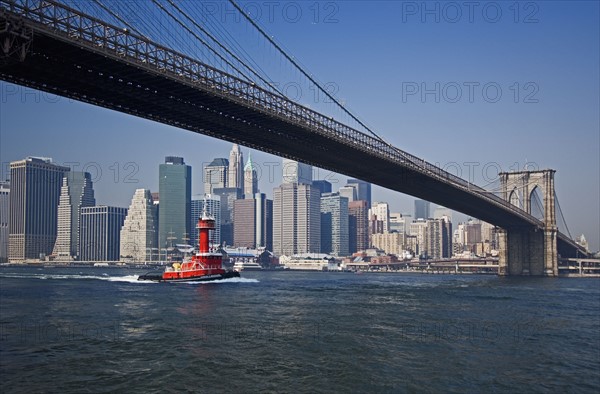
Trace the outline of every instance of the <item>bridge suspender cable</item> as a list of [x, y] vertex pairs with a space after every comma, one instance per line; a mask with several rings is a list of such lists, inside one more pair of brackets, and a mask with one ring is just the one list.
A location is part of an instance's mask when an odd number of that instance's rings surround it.
[[280, 91], [268, 81], [264, 78], [251, 67], [242, 60], [234, 53], [229, 50], [229, 49], [219, 42], [219, 40], [213, 36], [210, 32], [205, 29], [200, 25], [183, 10], [172, 0], [167, 0], [171, 5], [189, 21], [197, 28], [205, 34], [222, 49], [229, 55], [248, 70], [255, 76], [270, 87], [283, 96], [285, 95]]
[[98, 0], [92, 0], [93, 2], [99, 6], [108, 13], [122, 23], [129, 29], [134, 33], [145, 39], [149, 39], [148, 37], [143, 34], [124, 19], [107, 7], [102, 3]]
[[201, 37], [193, 31], [168, 10], [161, 4], [156, 0], [152, 0], [152, 2], [179, 24], [182, 27], [191, 34], [206, 47], [218, 57], [228, 65], [240, 75], [244, 77], [249, 83], [254, 81], [242, 71], [233, 64], [219, 53], [207, 42]]

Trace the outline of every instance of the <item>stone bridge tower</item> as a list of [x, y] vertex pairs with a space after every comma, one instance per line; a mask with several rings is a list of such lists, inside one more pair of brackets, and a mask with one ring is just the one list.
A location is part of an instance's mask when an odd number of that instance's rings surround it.
[[554, 170], [548, 169], [537, 171], [522, 171], [499, 174], [501, 187], [502, 197], [531, 215], [532, 197], [537, 188], [543, 196], [543, 211], [542, 227], [534, 226], [505, 228], [501, 230], [499, 236], [500, 246], [499, 275], [535, 275], [558, 276], [557, 230], [555, 207]]

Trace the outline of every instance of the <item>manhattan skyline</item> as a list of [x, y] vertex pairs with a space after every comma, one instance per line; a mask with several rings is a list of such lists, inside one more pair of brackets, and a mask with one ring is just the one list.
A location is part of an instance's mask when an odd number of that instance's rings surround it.
[[[503, 5], [503, 19], [493, 24], [476, 12], [472, 23], [465, 17], [452, 24], [442, 15], [438, 23], [432, 16], [424, 20], [404, 3], [370, 2], [337, 3], [334, 23], [315, 22], [308, 14], [295, 23], [281, 16], [261, 23], [322, 81], [334, 83], [339, 89], [336, 95], [388, 141], [398, 147], [483, 186], [494, 178], [498, 168], [507, 171], [521, 169], [527, 163], [543, 168], [556, 168], [556, 191], [572, 235], [585, 234], [593, 251], [599, 249], [600, 151], [598, 108], [598, 3], [539, 2], [535, 23], [524, 23], [525, 9], [516, 24], [507, 4]], [[3, 179], [8, 177], [8, 163], [29, 156], [52, 157], [56, 163], [92, 173], [97, 200], [102, 204], [127, 207], [136, 188], [145, 188], [158, 192], [158, 166], [166, 156], [181, 156], [192, 168], [192, 196], [203, 193], [202, 167], [218, 157], [228, 158], [231, 143], [2, 82], [0, 86], [0, 151]], [[281, 158], [252, 150], [252, 160], [259, 170], [259, 189], [272, 198], [273, 188], [281, 184]], [[373, 186], [373, 201], [387, 201], [394, 212], [412, 213], [414, 198]], [[319, 169], [313, 178], [331, 181], [334, 191], [345, 184], [348, 177]], [[481, 92], [488, 83], [501, 88], [503, 96], [496, 102]], [[462, 91], [461, 99], [455, 102], [457, 89]], [[307, 91], [299, 101], [308, 101]], [[243, 155], [249, 154], [248, 148], [242, 147]], [[440, 93], [422, 93], [437, 89]], [[525, 102], [527, 97], [538, 102]]]

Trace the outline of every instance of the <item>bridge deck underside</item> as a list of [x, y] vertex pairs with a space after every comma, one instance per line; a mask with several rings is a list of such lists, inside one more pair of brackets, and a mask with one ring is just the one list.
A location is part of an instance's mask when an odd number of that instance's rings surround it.
[[482, 201], [480, 197], [409, 167], [400, 164], [349, 140], [345, 141], [286, 120], [282, 117], [255, 108], [234, 97], [227, 97], [183, 83], [172, 76], [150, 71], [131, 63], [123, 62], [100, 52], [36, 32], [30, 50], [24, 62], [0, 63], [0, 79], [126, 113], [229, 141], [277, 155], [299, 160], [326, 169], [368, 181], [387, 188], [428, 200], [505, 228], [520, 226], [531, 226], [531, 223], [501, 207]]

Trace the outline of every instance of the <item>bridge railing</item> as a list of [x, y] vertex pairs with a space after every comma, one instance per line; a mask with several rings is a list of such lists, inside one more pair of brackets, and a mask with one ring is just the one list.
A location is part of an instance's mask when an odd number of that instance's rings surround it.
[[0, 7], [33, 21], [40, 30], [46, 33], [77, 42], [81, 45], [87, 45], [89, 49], [119, 58], [121, 61], [133, 63], [151, 72], [161, 74], [189, 85], [242, 104], [321, 134], [342, 143], [385, 159], [414, 171], [443, 181], [514, 213], [533, 224], [541, 226], [541, 222], [529, 214], [492, 193], [413, 155], [394, 147], [386, 142], [345, 125], [333, 119], [294, 102], [283, 96], [267, 90], [253, 83], [229, 74], [135, 34], [127, 29], [112, 25], [53, 0], [0, 0]]

